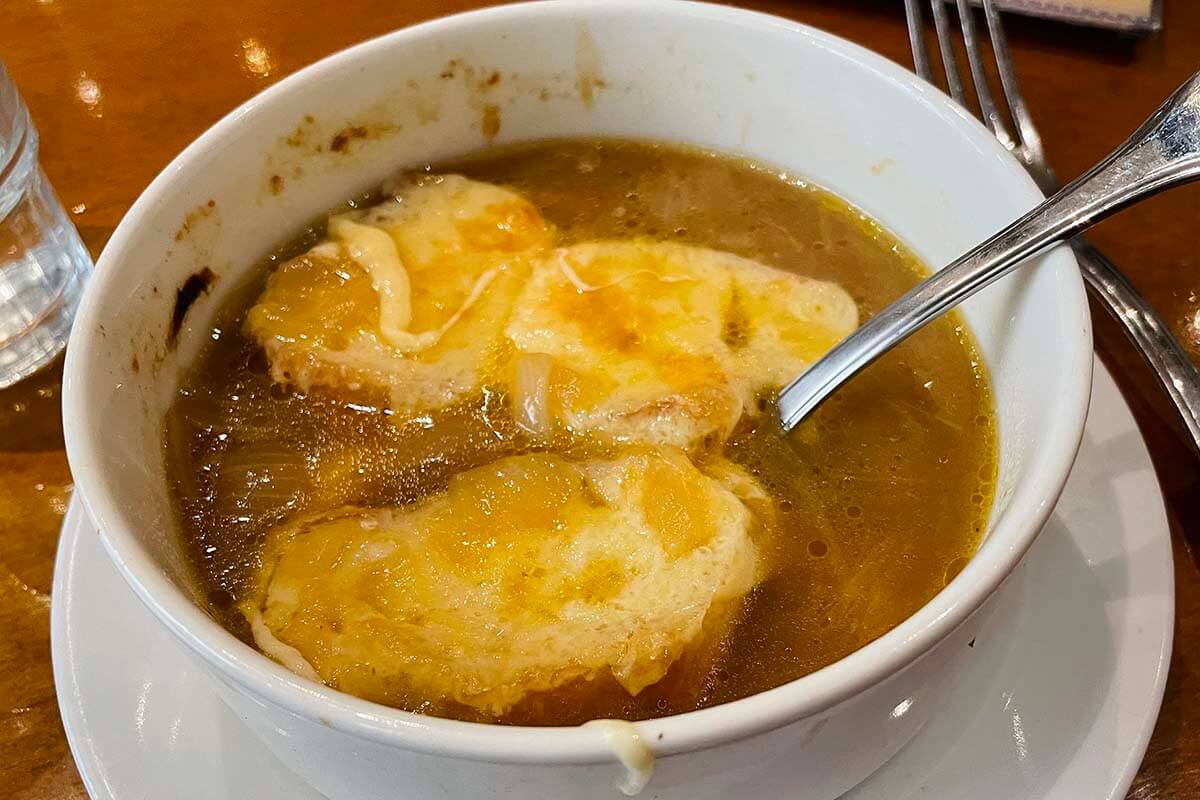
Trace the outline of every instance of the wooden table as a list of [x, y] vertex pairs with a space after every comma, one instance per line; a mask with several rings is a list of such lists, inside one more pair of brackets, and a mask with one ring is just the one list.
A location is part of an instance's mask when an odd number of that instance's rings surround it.
[[[476, 5], [462, 0], [412, 0], [382, 4], [369, 0], [298, 0], [285, 4], [259, 0], [224, 0], [207, 3], [154, 0], [4, 0], [0, 16], [0, 53], [24, 95], [41, 134], [44, 168], [95, 255], [137, 195], [170, 158], [219, 117], [275, 80], [342, 47], [408, 24]], [[30, 800], [86, 797], [63, 736], [52, 683], [48, 631], [52, 564], [61, 517], [72, 486], [62, 449], [58, 364], [17, 388], [0, 392], [0, 796]], [[1051, 161], [1063, 176], [1073, 176], [1103, 155], [1200, 64], [1200, 2], [1167, 0], [1164, 35], [1142, 41], [1027, 20], [1010, 20], [1009, 34], [1034, 118], [1041, 127]], [[1111, 323], [1097, 313], [1097, 349], [1116, 374], [1151, 449], [1168, 505], [1176, 558], [1177, 634], [1165, 704], [1147, 756], [1130, 798], [1200, 798], [1200, 574], [1192, 550], [1200, 540], [1200, 462], [1146, 370]], [[1148, 202], [1099, 227], [1093, 238], [1156, 304], [1194, 356], [1200, 356], [1200, 249], [1200, 190], [1199, 185]], [[909, 64], [901, 1], [797, 0], [747, 4], [824, 28]]]

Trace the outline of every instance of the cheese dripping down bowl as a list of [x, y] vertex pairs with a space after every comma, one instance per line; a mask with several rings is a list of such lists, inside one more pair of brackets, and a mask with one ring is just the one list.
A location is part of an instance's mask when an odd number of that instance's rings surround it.
[[1079, 445], [1091, 386], [1091, 330], [1084, 292], [1072, 256], [1062, 248], [968, 301], [961, 310], [991, 378], [999, 449], [994, 501], [982, 540], [970, 561], [933, 599], [879, 638], [812, 674], [739, 700], [630, 724], [539, 727], [458, 721], [388, 708], [300, 677], [232, 635], [209, 612], [181, 544], [164, 462], [162, 424], [185, 374], [212, 335], [217, 314], [267, 255], [313, 219], [406, 168], [518, 142], [557, 137], [608, 137], [675, 142], [736, 154], [810, 180], [866, 212], [929, 265], [943, 265], [1041, 199], [1032, 181], [984, 128], [933, 88], [876, 54], [822, 32], [770, 16], [698, 3], [615, 2], [530, 3], [473, 12], [401, 30], [328, 57], [271, 87], [211, 127], [164, 170], [131, 208], [107, 246], [78, 313], [64, 374], [64, 416], [68, 455], [79, 492], [110, 556], [137, 595], [212, 676], [226, 702], [282, 761], [329, 797], [612, 797], [641, 788], [654, 797], [724, 797], [744, 791], [832, 800], [887, 762], [936, 712], [940, 696], [969, 662], [969, 644], [987, 615], [989, 600], [1022, 557], [1053, 509]]

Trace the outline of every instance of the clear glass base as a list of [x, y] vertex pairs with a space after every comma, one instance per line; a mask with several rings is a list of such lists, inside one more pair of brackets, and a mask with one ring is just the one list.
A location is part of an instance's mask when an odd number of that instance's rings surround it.
[[[50, 361], [64, 348], [85, 281], [93, 268], [89, 254], [41, 172], [37, 169], [26, 197], [0, 225], [0, 388], [7, 387], [28, 376]], [[14, 246], [14, 231], [36, 233], [26, 247]]]
[[37, 134], [14, 88], [0, 66], [0, 388], [14, 384], [42, 367], [64, 349], [86, 278], [92, 270], [92, 261], [78, 234], [37, 163]]

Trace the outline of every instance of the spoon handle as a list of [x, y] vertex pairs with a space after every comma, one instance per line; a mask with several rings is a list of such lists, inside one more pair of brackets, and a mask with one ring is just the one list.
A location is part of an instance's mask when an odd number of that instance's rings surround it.
[[907, 292], [845, 339], [782, 391], [777, 402], [783, 430], [789, 431], [841, 385], [888, 350], [969, 297], [1053, 245], [1067, 240], [1120, 209], [1173, 186], [1200, 178], [1200, 72], [1173, 93], [1129, 139], [1096, 166], [1013, 223]]

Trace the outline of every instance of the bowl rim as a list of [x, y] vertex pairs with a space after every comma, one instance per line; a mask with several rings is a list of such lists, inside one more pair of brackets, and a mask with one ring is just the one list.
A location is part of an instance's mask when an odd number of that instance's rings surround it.
[[[64, 368], [63, 405], [66, 449], [78, 491], [108, 553], [128, 584], [161, 622], [234, 689], [315, 723], [356, 737], [420, 753], [510, 764], [575, 765], [612, 762], [613, 750], [599, 731], [585, 727], [522, 727], [466, 722], [422, 715], [380, 705], [304, 680], [237, 639], [198, 607], [166, 577], [139, 545], [107, 484], [97, 432], [104, 421], [89, 399], [94, 384], [87, 355], [93, 348], [109, 285], [116, 280], [126, 253], [137, 247], [142, 218], [174, 192], [173, 186], [197, 158], [235, 137], [242, 118], [261, 106], [284, 100], [321, 75], [346, 70], [376, 50], [402, 46], [410, 40], [453, 33], [457, 27], [536, 15], [585, 11], [592, 16], [645, 14], [696, 18], [760, 32], [782, 31], [843, 58], [900, 87], [984, 153], [1008, 154], [988, 130], [948, 97], [901, 66], [868, 49], [810, 26], [758, 12], [699, 2], [644, 3], [639, 0], [538, 0], [455, 14], [388, 33], [327, 56], [272, 85], [219, 120], [178, 154], [134, 202], [108, 242], [78, 309]], [[955, 630], [995, 591], [1020, 560], [1048, 518], [1065, 483], [1081, 439], [1090, 395], [1092, 364], [1090, 317], [1081, 279], [1070, 251], [1064, 247], [1049, 255], [1043, 268], [1055, 270], [1061, 292], [1059, 311], [1078, 322], [1079, 334], [1059, 344], [1064, 366], [1071, 369], [1061, 394], [1040, 399], [1055, 406], [1050, 413], [1060, 421], [1022, 469], [1032, 474], [1030, 497], [1014, 502], [960, 574], [936, 596], [885, 635], [820, 670], [767, 691], [713, 707], [634, 723], [656, 756], [695, 751], [754, 736], [828, 710], [908, 666]], [[1010, 162], [1017, 190], [1031, 205], [1043, 197], [1032, 180], [1014, 159]]]

